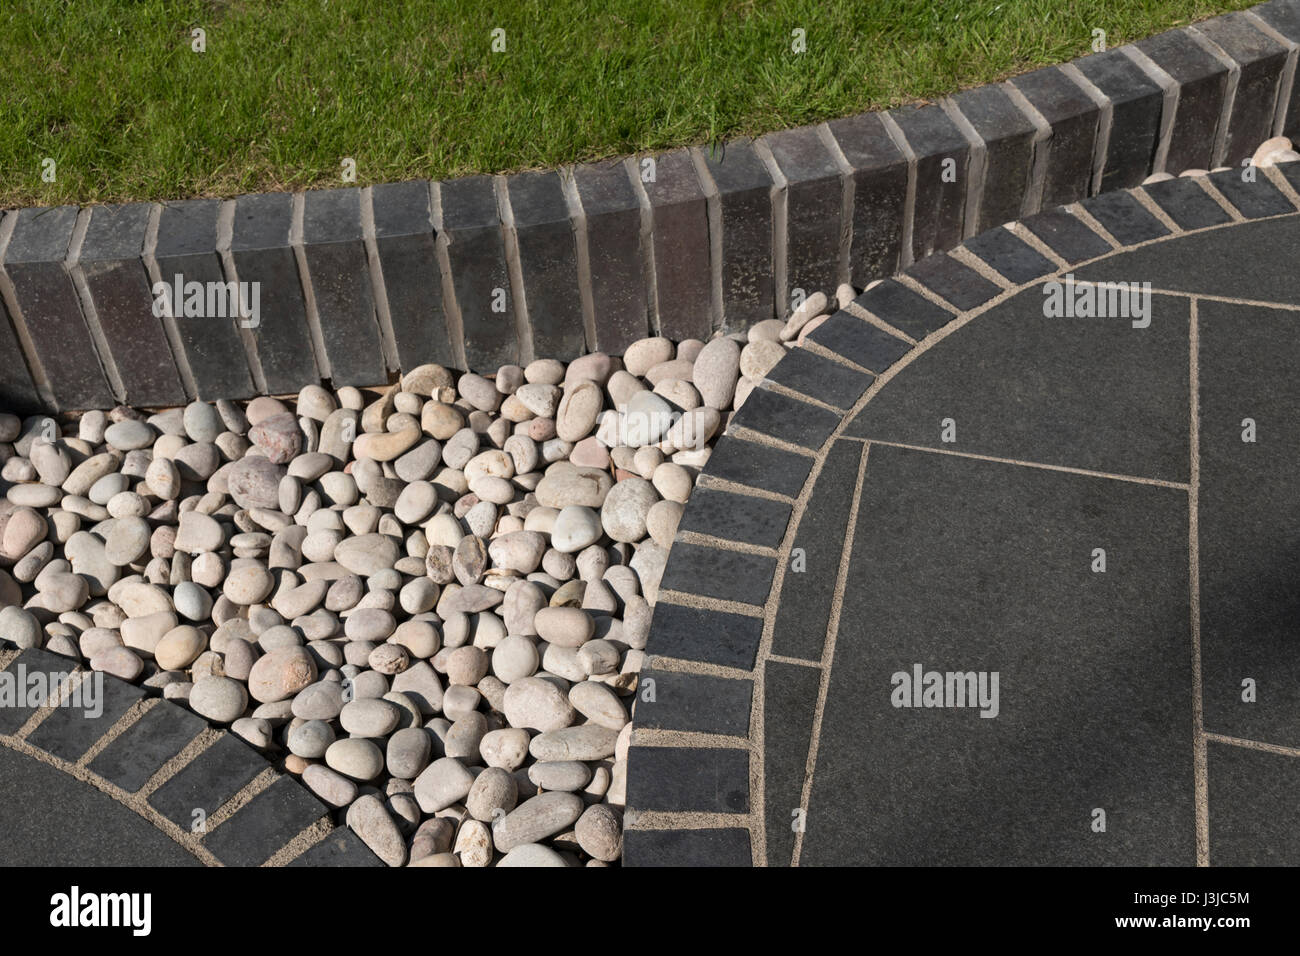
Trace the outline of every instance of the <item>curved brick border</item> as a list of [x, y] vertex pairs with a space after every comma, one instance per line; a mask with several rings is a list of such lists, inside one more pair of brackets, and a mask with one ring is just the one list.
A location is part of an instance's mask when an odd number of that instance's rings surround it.
[[[834, 631], [832, 594], [842, 593], [844, 571], [819, 573], [808, 587], [819, 592], [791, 609], [810, 645], [795, 661], [771, 650], [785, 574], [794, 548], [808, 549], [854, 523], [850, 515], [866, 454], [856, 450], [835, 459], [834, 440], [876, 394], [931, 346], [1028, 288], [1134, 248], [1259, 220], [1300, 216], [1300, 162], [1257, 171], [1252, 183], [1235, 170], [1111, 192], [981, 233], [949, 253], [936, 254], [871, 289], [810, 334], [803, 348], [790, 351], [750, 395], [717, 445], [680, 522], [658, 597], [641, 681], [654, 681], [655, 700], [638, 699], [628, 765], [625, 865], [767, 865], [769, 841], [765, 811], [765, 701], [798, 699], [810, 723], [782, 733], [808, 734], [823, 675], [825, 635]], [[819, 477], [840, 488], [841, 495], [818, 489], [817, 507], [810, 506]], [[767, 681], [768, 668], [780, 669], [780, 678]], [[802, 805], [794, 793], [788, 806]]]
[[[1300, 39], [1300, 0], [1276, 1], [921, 106], [861, 115], [730, 143], [716, 156], [697, 148], [542, 172], [168, 203], [22, 209], [0, 219], [0, 354], [24, 360], [0, 362], [0, 404], [17, 411], [85, 409], [123, 402], [145, 406], [295, 392], [306, 384], [377, 385], [425, 361], [482, 372], [541, 356], [568, 359], [590, 349], [616, 353], [647, 334], [700, 339], [789, 314], [792, 291], [866, 284], [1002, 223], [1111, 189], [1136, 186], [1151, 172], [1238, 164], [1268, 135], [1300, 133], [1300, 87], [1294, 82]], [[259, 282], [262, 324], [247, 330], [234, 320], [154, 318], [151, 285], [179, 274], [194, 282]]]
[[[268, 762], [234, 735], [213, 729], [195, 714], [108, 675], [103, 675], [103, 712], [98, 718], [88, 718], [80, 708], [55, 706], [0, 708], [0, 746], [32, 756], [107, 794], [206, 865], [245, 866], [278, 865], [383, 866], [348, 828], [332, 826], [327, 807], [291, 777], [276, 772]], [[69, 675], [62, 686], [65, 693], [88, 673], [69, 659], [37, 648], [17, 652], [0, 650], [0, 663], [13, 675], [24, 674]], [[191, 832], [196, 807], [206, 814], [205, 832]]]

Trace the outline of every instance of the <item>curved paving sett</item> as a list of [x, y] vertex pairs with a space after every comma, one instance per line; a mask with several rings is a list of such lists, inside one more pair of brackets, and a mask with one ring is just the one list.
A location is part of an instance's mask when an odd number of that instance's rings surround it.
[[[1300, 862], [1300, 659], [1294, 651], [1300, 487], [1293, 462], [1300, 433], [1300, 277], [1294, 266], [1300, 227], [1300, 163], [1261, 171], [1252, 183], [1235, 171], [1102, 195], [986, 232], [867, 291], [780, 362], [732, 420], [687, 506], [660, 590], [629, 753], [626, 865], [1011, 864], [1271, 864]], [[1045, 317], [1045, 285], [1071, 273], [1080, 281], [1152, 283], [1150, 326], [1137, 329], [1128, 318]], [[999, 674], [997, 715], [983, 720], [977, 707], [907, 708], [894, 696], [921, 671]], [[1242, 441], [1247, 418], [1256, 423], [1255, 443]]]
[[349, 829], [332, 826], [327, 807], [295, 780], [274, 770], [271, 764], [231, 733], [215, 730], [195, 714], [103, 673], [102, 711], [91, 717], [73, 694], [75, 685], [91, 675], [65, 657], [37, 649], [0, 651], [0, 664], [10, 685], [23, 689], [39, 673], [43, 684], [62, 688], [60, 706], [0, 706], [0, 805], [5, 806], [5, 826], [0, 831], [0, 865], [71, 865], [379, 866], [383, 865]]

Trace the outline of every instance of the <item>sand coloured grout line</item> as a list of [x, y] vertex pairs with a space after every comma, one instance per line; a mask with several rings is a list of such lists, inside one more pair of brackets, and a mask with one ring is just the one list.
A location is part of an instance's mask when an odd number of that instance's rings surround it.
[[1203, 191], [1229, 215], [1234, 222], [1242, 223], [1246, 221], [1245, 217], [1210, 180], [1207, 176], [1187, 177], [1194, 179]]
[[1185, 231], [1168, 214], [1147, 192], [1145, 188], [1135, 188], [1132, 192], [1133, 197], [1173, 235], [1180, 235]]
[[696, 486], [740, 495], [788, 504], [792, 504], [795, 499], [790, 496], [726, 479], [718, 478], [707, 473], [702, 473], [697, 480]]
[[892, 336], [902, 340], [913, 346], [917, 345], [917, 340], [860, 306], [856, 301], [852, 301], [842, 310], [853, 316], [873, 325]]
[[1300, 748], [1290, 747], [1244, 738], [1203, 731], [1202, 736], [1207, 741], [1259, 751], [1287, 757], [1300, 757]]
[[755, 673], [744, 669], [691, 660], [648, 654], [646, 662], [650, 668], [668, 672], [709, 676], [741, 680], [752, 680]]
[[626, 829], [641, 831], [721, 829], [728, 828], [750, 828], [753, 813], [710, 813], [695, 811], [634, 811], [626, 814], [625, 820]]
[[1071, 268], [1070, 264], [1046, 243], [1042, 240], [1029, 229], [1024, 227], [1020, 222], [1015, 222], [1009, 227], [1012, 234], [1035, 250], [1056, 266], [1057, 271], [1067, 271]]
[[161, 698], [146, 697], [133, 703], [122, 716], [99, 737], [74, 763], [79, 767], [86, 767], [109, 745], [118, 737], [136, 723], [147, 713], [162, 703]]
[[24, 741], [44, 720], [48, 718], [66, 697], [85, 680], [89, 678], [89, 672], [75, 669], [75, 664], [69, 659], [70, 671], [61, 681], [58, 688], [50, 696], [43, 705], [35, 709], [22, 726], [14, 732], [13, 738]]
[[333, 825], [330, 816], [326, 814], [290, 839], [260, 866], [267, 868], [274, 868], [286, 866], [323, 841], [339, 829]]
[[740, 425], [732, 425], [722, 434], [743, 439], [750, 442], [793, 453], [810, 458], [815, 458], [817, 454], [814, 450], [779, 439], [762, 432]]
[[874, 376], [875, 371], [859, 364], [808, 338], [799, 347], [811, 353], [834, 363], [862, 373]]
[[[1126, 246], [1120, 242], [1116, 238], [1107, 228], [1079, 203], [1072, 203], [1063, 208], [1114, 248], [1113, 252], [1128, 251], [1137, 248], [1141, 245]], [[1157, 239], [1165, 239], [1172, 238], [1171, 236], [1162, 236]]]
[[671, 730], [654, 728], [634, 728], [630, 741], [631, 746], [658, 748], [682, 748], [725, 749], [751, 751], [756, 744], [748, 737], [692, 731]]
[[988, 263], [976, 255], [966, 246], [960, 246], [950, 251], [950, 257], [961, 264], [966, 266], [994, 285], [1000, 290], [1004, 291], [1017, 285], [997, 271]]
[[758, 606], [667, 589], [661, 589], [657, 598], [664, 603], [701, 610], [717, 611], [751, 617], [762, 617], [762, 608]]
[[778, 554], [774, 548], [718, 537], [704, 533], [689, 531], [679, 531], [675, 540], [690, 544], [765, 557], [777, 558]]
[[1201, 638], [1200, 626], [1199, 547], [1199, 484], [1200, 480], [1199, 447], [1199, 321], [1197, 300], [1193, 298], [1190, 303], [1189, 336], [1189, 406], [1191, 479], [1189, 493], [1189, 593], [1192, 654], [1194, 801], [1195, 805], [1197, 866], [1209, 866], [1209, 823], [1207, 751], [1204, 728]]
[[279, 778], [280, 774], [272, 767], [268, 766], [225, 802], [208, 814], [205, 821], [206, 827], [205, 834], [210, 834], [260, 793], [268, 788]]
[[[820, 742], [821, 732], [838, 634], [839, 623], [852, 555], [870, 445], [864, 444], [861, 452], [844, 540], [823, 648], [818, 695], [815, 707], [805, 768], [805, 777], [801, 793], [800, 807], [806, 815], [810, 800]], [[798, 867], [806, 826], [796, 831], [790, 866]]]
[[[962, 310], [929, 288], [913, 276], [906, 274], [900, 274], [892, 278], [897, 282], [928, 301], [955, 316], [960, 315]], [[951, 257], [953, 250], [944, 251], [935, 255], [947, 255]]]
[[1103, 472], [1092, 470], [960, 451], [889, 441], [873, 438], [864, 438], [852, 436], [843, 436], [842, 440], [922, 452], [926, 452], [1044, 470], [1062, 472], [1084, 476], [1155, 486], [1185, 491], [1189, 489], [1189, 484], [1157, 479]]
[[813, 661], [784, 655], [774, 654], [768, 654], [764, 660], [821, 670], [822, 666], [821, 661]]
[[1281, 172], [1275, 164], [1270, 166], [1257, 167], [1275, 187], [1279, 189], [1291, 204], [1300, 210], [1300, 195]]
[[844, 409], [812, 397], [780, 383], [764, 378], [759, 385], [765, 390], [781, 395], [814, 407], [820, 408], [838, 415], [843, 414]]

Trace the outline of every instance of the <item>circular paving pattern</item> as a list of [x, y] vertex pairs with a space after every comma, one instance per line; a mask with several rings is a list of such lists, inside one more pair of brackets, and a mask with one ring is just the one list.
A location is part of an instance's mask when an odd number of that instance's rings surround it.
[[684, 514], [661, 587], [635, 718], [628, 772], [626, 865], [1013, 864], [1227, 865], [1300, 863], [1300, 664], [1295, 593], [1300, 569], [1300, 275], [1293, 264], [1300, 231], [1300, 163], [1243, 174], [1235, 171], [1110, 193], [982, 234], [869, 290], [780, 362], [731, 423]]

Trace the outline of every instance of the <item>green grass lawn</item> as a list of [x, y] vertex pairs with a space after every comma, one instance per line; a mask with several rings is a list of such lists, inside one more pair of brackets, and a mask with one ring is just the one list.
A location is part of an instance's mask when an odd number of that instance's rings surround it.
[[[466, 0], [304, 0], [204, 2], [189, 0], [6, 0], [0, 7], [0, 205], [168, 199], [342, 184], [342, 159], [355, 158], [357, 183], [520, 170], [757, 133], [935, 96], [1087, 53], [1097, 27], [1112, 46], [1218, 13], [1252, 6], [1256, 0], [783, 0], [765, 3], [736, 0], [515, 0], [497, 6]], [[191, 51], [191, 29], [206, 30], [206, 52]], [[806, 31], [806, 53], [791, 51], [795, 29]], [[505, 52], [490, 49], [495, 28], [505, 30]], [[54, 182], [41, 178], [47, 156], [55, 161]]]

